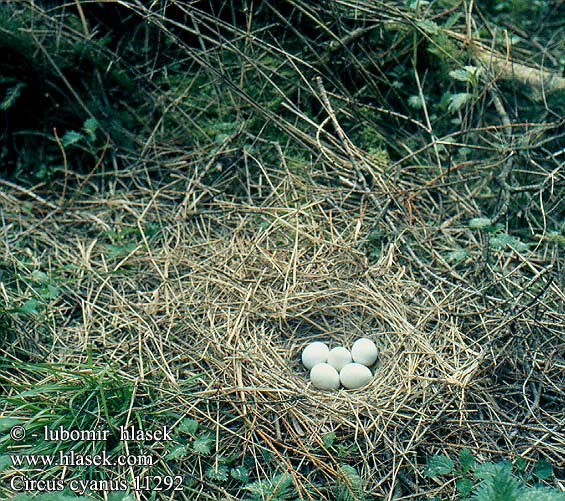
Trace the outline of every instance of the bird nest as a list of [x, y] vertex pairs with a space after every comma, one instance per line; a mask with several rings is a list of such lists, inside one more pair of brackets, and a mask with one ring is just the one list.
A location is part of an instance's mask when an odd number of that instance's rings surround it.
[[[378, 259], [367, 257], [365, 236], [373, 223], [345, 206], [335, 214], [330, 207], [297, 204], [295, 208], [267, 201], [261, 206], [214, 204], [196, 214], [178, 214], [183, 193], [164, 192], [160, 198], [149, 192], [123, 194], [119, 200], [92, 200], [85, 209], [40, 224], [31, 217], [22, 223], [37, 252], [73, 284], [53, 309], [52, 323], [56, 328], [48, 340], [40, 333], [16, 338], [15, 345], [47, 361], [68, 363], [82, 360], [89, 346], [98, 346], [124, 379], [156, 387], [161, 380], [163, 415], [197, 420], [202, 429], [213, 432], [216, 455], [250, 462], [251, 480], [269, 477], [275, 467], [290, 475], [299, 496], [305, 499], [332, 499], [331, 488], [347, 467], [354, 466], [366, 483], [363, 489], [375, 496], [435, 492], [418, 475], [428, 455], [442, 450], [469, 447], [480, 460], [534, 446], [550, 455], [562, 451], [562, 432], [546, 435], [546, 428], [511, 421], [507, 416], [520, 409], [525, 375], [515, 361], [519, 359], [516, 346], [497, 338], [501, 317], [459, 288], [423, 285], [393, 241], [382, 247]], [[370, 337], [380, 349], [371, 383], [359, 390], [320, 391], [312, 386], [300, 359], [301, 350], [312, 341], [325, 341], [331, 346], [350, 346], [357, 337]], [[108, 232], [116, 225], [142, 232], [136, 245], [115, 256], [115, 245], [89, 236], [102, 227]], [[548, 348], [524, 357], [524, 372], [545, 374], [559, 389], [563, 383], [559, 365], [548, 364]], [[200, 463], [186, 462], [179, 466], [200, 482], [206, 482]], [[150, 221], [159, 221], [161, 232], [151, 239], [143, 233]], [[127, 208], [117, 220], [114, 205], [118, 203]], [[21, 332], [35, 332], [32, 326], [21, 325]], [[17, 203], [9, 206], [17, 214]]]
[[[183, 315], [182, 349], [187, 362], [182, 378], [198, 376], [201, 385], [189, 410], [217, 425], [218, 411], [203, 412], [196, 409], [228, 406], [232, 421], [240, 426], [222, 425], [224, 431], [238, 437], [256, 458], [266, 448], [284, 460], [297, 485], [310, 485], [309, 476], [312, 470], [335, 479], [337, 460], [334, 456], [337, 446], [345, 447], [364, 471], [380, 471], [373, 489], [400, 465], [416, 460], [414, 455], [440, 416], [442, 421], [465, 419], [461, 410], [466, 389], [481, 363], [482, 348], [467, 338], [450, 318], [448, 298], [438, 297], [408, 278], [396, 261], [393, 246], [377, 263], [370, 266], [364, 254], [340, 241], [331, 240], [331, 229], [321, 221], [292, 230], [276, 221], [258, 234], [241, 224], [226, 243], [207, 237], [211, 243], [177, 251], [173, 257], [177, 265], [191, 271], [190, 278], [174, 293]], [[301, 350], [312, 341], [321, 340], [332, 346], [350, 346], [358, 337], [369, 337], [376, 343], [380, 353], [371, 383], [359, 390], [322, 391], [312, 386], [300, 359]]]

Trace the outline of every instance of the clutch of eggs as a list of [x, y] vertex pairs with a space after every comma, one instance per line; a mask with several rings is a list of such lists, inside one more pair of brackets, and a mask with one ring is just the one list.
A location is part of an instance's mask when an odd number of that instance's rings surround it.
[[327, 390], [339, 388], [340, 384], [348, 389], [356, 389], [366, 386], [372, 378], [372, 373], [369, 367], [374, 364], [378, 357], [378, 350], [373, 341], [367, 338], [360, 338], [353, 345], [351, 351], [342, 346], [336, 347], [331, 350], [324, 342], [314, 342], [306, 346], [302, 353], [302, 363], [310, 372], [310, 380], [316, 388]]

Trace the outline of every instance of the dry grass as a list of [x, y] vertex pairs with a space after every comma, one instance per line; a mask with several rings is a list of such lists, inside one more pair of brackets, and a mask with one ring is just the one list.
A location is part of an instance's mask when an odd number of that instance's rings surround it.
[[[313, 190], [300, 201], [279, 204], [276, 196], [260, 204], [212, 203], [184, 218], [177, 215], [186, 193], [169, 188], [156, 191], [134, 191], [82, 200], [73, 208], [22, 213], [17, 193], [4, 193], [6, 258], [21, 260], [26, 251], [9, 242], [28, 241], [29, 269], [48, 266], [64, 275], [65, 299], [50, 308], [50, 340], [21, 335], [12, 346], [52, 362], [83, 361], [87, 348], [94, 346], [103, 358], [129, 379], [161, 385], [166, 408], [174, 407], [222, 436], [218, 450], [255, 457], [256, 475], [264, 476], [261, 451], [267, 450], [287, 468], [304, 500], [323, 495], [315, 492], [337, 476], [341, 459], [323, 445], [326, 433], [336, 432], [337, 443], [356, 444], [347, 460], [359, 468], [372, 495], [383, 498], [432, 492], [412, 472], [420, 470], [426, 452], [470, 447], [481, 458], [519, 454], [534, 459], [540, 452], [558, 462], [563, 452], [565, 436], [562, 427], [563, 365], [558, 313], [548, 311], [543, 320], [530, 320], [524, 313], [509, 319], [461, 291], [439, 283], [433, 288], [417, 281], [418, 267], [406, 267], [396, 244], [387, 245], [377, 261], [369, 262], [363, 250], [370, 210], [336, 210], [326, 202], [329, 196], [339, 199], [343, 193]], [[372, 383], [362, 391], [322, 392], [311, 387], [298, 359], [302, 347], [314, 338], [347, 345], [360, 335], [373, 337], [382, 351]], [[109, 257], [108, 243], [96, 235], [115, 227], [139, 229], [138, 245], [124, 256]], [[554, 329], [554, 336], [527, 350], [532, 322]], [[287, 191], [300, 190], [301, 180], [276, 171]], [[198, 376], [196, 392], [188, 395], [178, 389], [180, 382]], [[149, 222], [160, 225], [159, 235], [149, 238], [143, 233]], [[508, 337], [505, 323], [522, 334]], [[21, 332], [33, 331], [28, 324]]]

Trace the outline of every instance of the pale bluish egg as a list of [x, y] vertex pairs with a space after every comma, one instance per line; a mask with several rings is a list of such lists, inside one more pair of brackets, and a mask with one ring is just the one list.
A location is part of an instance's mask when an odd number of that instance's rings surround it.
[[339, 376], [342, 385], [348, 389], [358, 389], [368, 384], [372, 378], [372, 374], [370, 370], [367, 366], [357, 363], [351, 363], [344, 366], [341, 370]]
[[338, 373], [334, 367], [326, 363], [318, 363], [310, 370], [310, 379], [312, 383], [317, 389], [330, 390], [338, 389], [340, 384], [340, 378]]
[[302, 362], [306, 369], [312, 369], [316, 364], [320, 363], [327, 362], [329, 353], [329, 348], [325, 343], [319, 342], [314, 342], [306, 346], [302, 353]]
[[366, 337], [359, 339], [353, 344], [351, 352], [353, 361], [366, 366], [370, 366], [375, 363], [378, 356], [378, 350], [374, 342]]

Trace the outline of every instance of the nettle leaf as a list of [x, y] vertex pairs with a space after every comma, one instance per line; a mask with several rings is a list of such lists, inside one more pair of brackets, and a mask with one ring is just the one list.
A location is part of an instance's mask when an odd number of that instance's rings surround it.
[[472, 469], [475, 464], [475, 459], [471, 451], [467, 448], [463, 448], [459, 453], [458, 459], [462, 473], [466, 473]]
[[258, 480], [244, 487], [244, 489], [250, 492], [256, 499], [267, 499], [284, 498], [290, 496], [292, 490], [289, 489], [292, 484], [292, 476], [288, 473], [274, 475], [271, 479]]
[[503, 233], [490, 237], [489, 242], [489, 246], [496, 249], [503, 249], [512, 241], [512, 237], [510, 235]]
[[526, 459], [522, 457], [519, 457], [514, 461], [513, 466], [514, 468], [519, 471], [524, 471], [526, 468], [527, 467], [527, 463]]
[[66, 148], [67, 147], [77, 143], [83, 139], [84, 137], [81, 133], [74, 131], [67, 131], [61, 139], [61, 142], [62, 146]]
[[536, 487], [532, 488], [527, 488], [518, 496], [517, 501], [565, 501], [565, 493], [550, 488], [544, 487]]
[[424, 106], [424, 101], [421, 97], [420, 95], [413, 95], [408, 98], [408, 102], [409, 106], [415, 109], [422, 109]]
[[94, 141], [96, 138], [96, 131], [98, 130], [99, 124], [97, 120], [93, 118], [89, 118], [87, 119], [86, 119], [83, 125], [83, 130], [87, 135], [90, 141]]
[[448, 474], [452, 472], [454, 468], [454, 461], [445, 455], [441, 454], [439, 455], [435, 455], [430, 457], [424, 469], [424, 476], [431, 478], [441, 475]]
[[61, 291], [59, 288], [51, 284], [49, 284], [41, 290], [40, 295], [45, 299], [54, 299], [58, 297], [60, 295]]
[[449, 76], [456, 80], [464, 82], [468, 82], [469, 80], [469, 74], [466, 70], [462, 69], [458, 69], [449, 72]]
[[479, 217], [477, 218], [472, 218], [468, 223], [470, 228], [481, 229], [485, 229], [490, 226], [492, 224], [490, 218]]
[[196, 437], [192, 445], [193, 450], [198, 454], [203, 455], [210, 455], [211, 453], [214, 440], [210, 435], [206, 434], [207, 435], [203, 435]]
[[225, 482], [228, 478], [229, 474], [229, 470], [227, 466], [220, 464], [216, 466], [211, 466], [205, 470], [205, 474], [209, 479], [221, 482]]
[[246, 468], [242, 465], [233, 468], [230, 472], [231, 477], [243, 483], [247, 483], [249, 480], [249, 472], [247, 468]]
[[512, 238], [508, 245], [513, 249], [518, 252], [523, 251], [528, 251], [529, 247], [527, 243], [522, 242], [519, 238], [515, 237], [512, 237]]
[[467, 251], [464, 249], [457, 249], [447, 254], [445, 258], [448, 263], [458, 263], [467, 257]]
[[416, 24], [420, 29], [426, 33], [431, 35], [435, 35], [439, 33], [440, 29], [439, 25], [433, 21], [425, 19], [417, 20]]
[[476, 488], [476, 493], [471, 499], [475, 501], [517, 501], [522, 489], [521, 483], [512, 475], [511, 470], [505, 462], [495, 464], [490, 464], [489, 468], [483, 472], [486, 476], [484, 478]]
[[457, 69], [449, 72], [449, 75], [455, 80], [467, 83], [476, 84], [481, 71], [480, 68], [473, 66], [466, 66], [462, 69]]
[[452, 94], [449, 98], [448, 112], [454, 113], [458, 111], [470, 101], [472, 100], [473, 96], [471, 93], [458, 93]]
[[199, 423], [193, 419], [187, 418], [183, 419], [177, 427], [177, 429], [179, 432], [187, 434], [191, 436], [195, 435], [199, 427]]
[[474, 483], [471, 479], [467, 478], [460, 478], [456, 480], [456, 488], [459, 494], [463, 496], [466, 496], [470, 494], [473, 489], [474, 485]]
[[17, 313], [38, 315], [39, 313], [38, 309], [37, 309], [39, 304], [38, 300], [34, 298], [32, 298], [27, 300], [15, 311], [19, 312]]
[[172, 460], [181, 459], [187, 456], [188, 454], [188, 446], [186, 445], [175, 445], [169, 452], [166, 457], [166, 459]]
[[322, 438], [322, 442], [323, 446], [327, 449], [331, 448], [336, 438], [336, 434], [333, 432], [329, 432], [325, 434], [324, 434]]
[[504, 233], [499, 233], [491, 237], [489, 241], [489, 245], [493, 248], [498, 249], [503, 249], [507, 247], [507, 246], [518, 252], [523, 251], [529, 251], [529, 246], [518, 238], [508, 234]]
[[553, 468], [552, 464], [543, 458], [542, 458], [536, 462], [533, 472], [536, 477], [542, 480], [546, 479], [552, 476], [553, 472]]
[[116, 258], [122, 257], [128, 255], [132, 253], [136, 250], [138, 244], [135, 242], [130, 242], [119, 245], [110, 244], [107, 248], [109, 257]]
[[293, 485], [293, 481], [292, 476], [288, 473], [283, 473], [277, 475], [273, 477], [272, 481], [273, 487], [273, 495], [283, 497], [290, 494], [289, 488]]
[[334, 490], [336, 501], [365, 501], [365, 497], [363, 493], [362, 480], [356, 469], [348, 465], [343, 464], [339, 467], [344, 478], [339, 478], [336, 486]]
[[31, 274], [30, 278], [35, 282], [42, 284], [45, 284], [49, 283], [49, 279], [48, 275], [44, 272], [39, 270], [34, 270]]
[[501, 461], [497, 463], [486, 462], [476, 466], [474, 471], [477, 478], [483, 479], [487, 479], [499, 473], [500, 470], [504, 471], [506, 474], [511, 475], [512, 471], [512, 463], [509, 461]]

